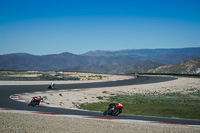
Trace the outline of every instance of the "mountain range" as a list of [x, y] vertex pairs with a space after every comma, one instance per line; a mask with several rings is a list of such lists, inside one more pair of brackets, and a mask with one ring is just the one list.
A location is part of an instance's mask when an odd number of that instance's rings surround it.
[[38, 56], [40, 55], [33, 55], [26, 53], [20, 53], [8, 54], [0, 55], [0, 70], [35, 70], [50, 71], [48, 70], [59, 71], [63, 70], [66, 71], [75, 71], [92, 72], [103, 73], [116, 74], [121, 73], [127, 71], [137, 71], [143, 69], [149, 69], [158, 67], [164, 65], [170, 65], [179, 63], [187, 60], [193, 58], [200, 57], [200, 46], [195, 48], [190, 48], [168, 49], [131, 49], [127, 50], [109, 51], [98, 50], [96, 51], [92, 51], [79, 55], [74, 54], [66, 52], [58, 54], [44, 55]]

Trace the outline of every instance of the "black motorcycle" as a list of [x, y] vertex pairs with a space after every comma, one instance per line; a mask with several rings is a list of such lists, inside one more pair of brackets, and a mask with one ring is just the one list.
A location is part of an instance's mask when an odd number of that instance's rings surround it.
[[54, 84], [53, 83], [49, 85], [48, 88], [49, 89], [53, 89], [54, 88]]

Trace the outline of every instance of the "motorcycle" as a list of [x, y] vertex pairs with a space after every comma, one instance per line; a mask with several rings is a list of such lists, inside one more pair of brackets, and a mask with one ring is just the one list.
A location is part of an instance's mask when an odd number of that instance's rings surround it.
[[110, 104], [107, 110], [103, 112], [103, 115], [105, 115], [118, 116], [121, 112], [122, 114], [123, 105], [119, 103], [120, 104], [116, 104], [116, 102], [114, 105]]
[[48, 89], [53, 89], [54, 85], [52, 82], [48, 87]]
[[33, 97], [33, 98], [29, 104], [28, 105], [28, 106], [32, 106], [33, 107], [40, 104], [41, 97], [40, 96], [38, 97]]
[[135, 77], [139, 78], [139, 76], [136, 72], [135, 75]]

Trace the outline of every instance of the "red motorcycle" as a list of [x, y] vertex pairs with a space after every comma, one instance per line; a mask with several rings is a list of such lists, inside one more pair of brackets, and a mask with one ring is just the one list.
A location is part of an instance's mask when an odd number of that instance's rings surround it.
[[33, 107], [40, 104], [41, 99], [40, 95], [39, 97], [33, 97], [33, 98], [29, 104], [28, 105], [28, 106], [32, 106]]
[[119, 103], [111, 103], [106, 111], [104, 111], [103, 115], [107, 115], [108, 113], [108, 115], [117, 116], [121, 113], [122, 113], [123, 105]]

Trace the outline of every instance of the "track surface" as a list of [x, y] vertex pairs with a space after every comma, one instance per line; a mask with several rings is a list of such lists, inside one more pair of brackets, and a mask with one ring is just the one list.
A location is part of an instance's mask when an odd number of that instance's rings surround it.
[[[44, 106], [28, 107], [26, 103], [18, 102], [9, 98], [10, 95], [22, 93], [26, 92], [45, 91], [47, 90], [47, 85], [13, 85], [11, 86], [7, 85], [1, 86], [0, 84], [0, 108], [4, 108], [18, 110], [38, 111], [43, 112], [57, 114], [77, 115], [90, 116], [91, 116], [95, 118], [113, 118], [131, 120], [151, 121], [155, 122], [164, 123], [192, 125], [200, 125], [200, 121], [198, 120], [192, 120], [182, 119], [170, 118], [154, 117], [144, 116], [128, 115], [120, 114], [120, 115], [116, 117], [112, 116], [103, 116], [103, 114], [99, 112], [93, 112], [77, 110], [67, 109], [48, 107]], [[53, 90], [58, 89], [56, 90], [65, 89], [72, 89], [93, 88], [103, 87], [120, 86], [129, 85], [146, 84], [169, 81], [171, 80], [175, 80], [177, 78], [167, 77], [159, 77], [144, 76], [134, 79], [118, 81], [108, 82], [85, 83], [75, 84], [68, 84], [66, 85], [56, 84], [56, 88]]]

